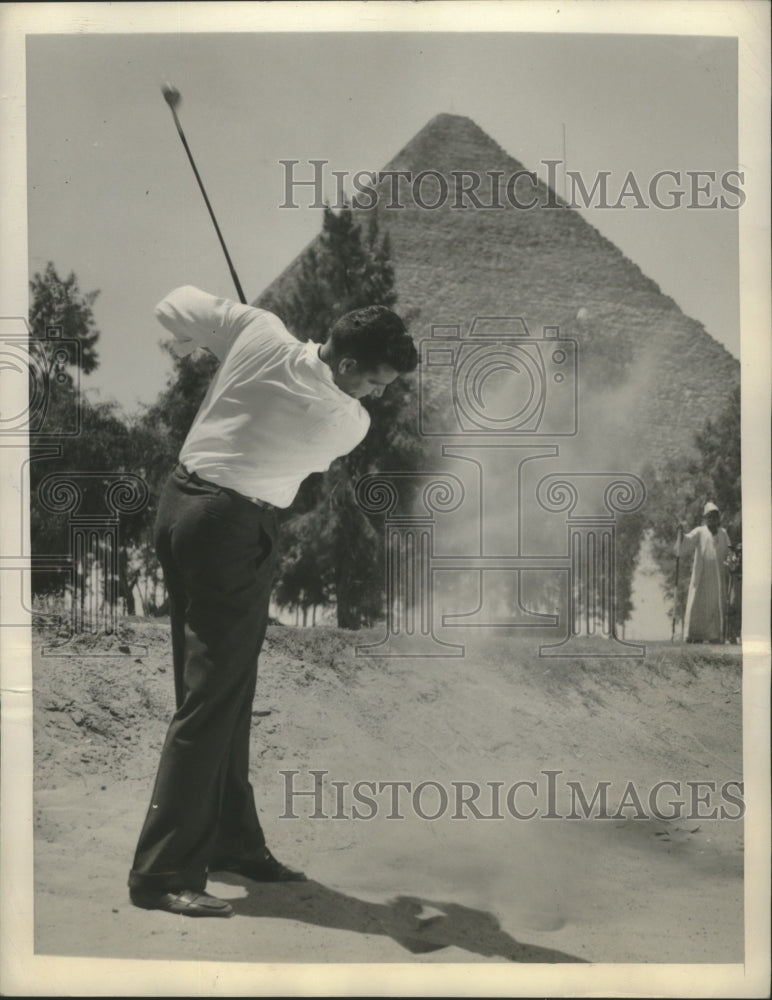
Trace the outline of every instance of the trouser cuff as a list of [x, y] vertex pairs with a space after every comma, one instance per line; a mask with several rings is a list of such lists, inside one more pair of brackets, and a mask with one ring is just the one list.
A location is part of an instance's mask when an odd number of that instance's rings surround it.
[[195, 892], [204, 892], [208, 880], [206, 872], [179, 872], [145, 873], [132, 869], [129, 874], [128, 883], [129, 888], [141, 888], [172, 892], [181, 891], [186, 889]]

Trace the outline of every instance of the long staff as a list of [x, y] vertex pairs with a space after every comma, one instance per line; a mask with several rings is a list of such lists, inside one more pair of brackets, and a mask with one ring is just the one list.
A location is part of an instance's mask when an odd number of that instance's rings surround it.
[[[675, 575], [673, 612], [671, 636], [671, 642], [674, 641], [675, 634], [677, 613], [678, 592], [680, 561], [680, 553], [682, 532], [679, 524], [677, 535], [678, 551], [676, 558]], [[683, 637], [683, 628], [682, 630], [682, 639]]]

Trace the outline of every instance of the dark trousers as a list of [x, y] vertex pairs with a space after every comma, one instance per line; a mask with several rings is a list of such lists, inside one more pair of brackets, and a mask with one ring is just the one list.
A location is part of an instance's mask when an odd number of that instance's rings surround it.
[[151, 800], [129, 878], [129, 886], [203, 891], [213, 860], [257, 858], [265, 844], [249, 779], [249, 739], [258, 657], [265, 634], [276, 555], [276, 512], [259, 507], [233, 492], [204, 481], [178, 467], [164, 486], [155, 527], [155, 542], [169, 595], [176, 699], [176, 711], [168, 729]]

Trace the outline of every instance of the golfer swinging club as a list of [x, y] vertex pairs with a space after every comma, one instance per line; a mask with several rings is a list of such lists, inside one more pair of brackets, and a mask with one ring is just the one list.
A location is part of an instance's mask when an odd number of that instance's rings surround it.
[[194, 916], [230, 916], [231, 904], [205, 893], [208, 872], [227, 870], [259, 882], [303, 881], [306, 875], [281, 864], [266, 846], [249, 779], [249, 738], [259, 654], [266, 629], [277, 542], [277, 508], [288, 508], [305, 476], [326, 469], [336, 457], [347, 454], [366, 436], [370, 416], [358, 400], [366, 396], [379, 397], [398, 375], [415, 370], [418, 353], [400, 318], [384, 306], [369, 306], [339, 318], [324, 345], [296, 340], [275, 315], [257, 308], [216, 297], [189, 286], [173, 290], [156, 308], [157, 319], [177, 338], [176, 352], [183, 355], [203, 345], [221, 362], [184, 443], [178, 465], [163, 489], [155, 529], [155, 543], [169, 596], [177, 709], [169, 726], [151, 799], [129, 877], [130, 897], [135, 906]]

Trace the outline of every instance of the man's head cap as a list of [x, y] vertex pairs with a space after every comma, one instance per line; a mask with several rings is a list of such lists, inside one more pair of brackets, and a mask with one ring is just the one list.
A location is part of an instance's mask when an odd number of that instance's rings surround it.
[[711, 502], [707, 502], [704, 507], [703, 512], [703, 516], [707, 516], [710, 513], [714, 511], [719, 513], [719, 508], [715, 504]]

